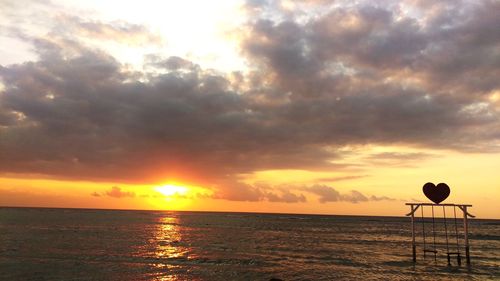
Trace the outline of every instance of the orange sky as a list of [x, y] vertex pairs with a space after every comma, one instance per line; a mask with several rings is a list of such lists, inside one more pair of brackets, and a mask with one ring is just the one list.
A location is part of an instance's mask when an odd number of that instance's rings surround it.
[[408, 211], [405, 202], [426, 201], [421, 188], [427, 182], [446, 182], [452, 189], [447, 203], [472, 203], [471, 212], [481, 218], [499, 218], [500, 180], [500, 95], [498, 49], [500, 37], [490, 26], [498, 26], [498, 3], [426, 3], [419, 1], [394, 1], [376, 5], [371, 1], [336, 1], [335, 6], [323, 1], [216, 1], [184, 1], [177, 3], [150, 1], [121, 1], [119, 10], [112, 1], [76, 1], [30, 2], [17, 1], [0, 5], [0, 206], [17, 206], [223, 211], [380, 215], [403, 215]]
[[[273, 185], [272, 190], [283, 188], [305, 194], [306, 201], [294, 203], [262, 201], [237, 201], [208, 198], [214, 192], [207, 187], [195, 186], [170, 180], [161, 183], [140, 185], [115, 182], [99, 182], [10, 177], [0, 178], [0, 206], [22, 206], [131, 209], [176, 210], [262, 212], [307, 213], [328, 214], [385, 215], [394, 216], [403, 215], [407, 210], [406, 202], [428, 202], [422, 191], [422, 179], [427, 179], [435, 183], [442, 182], [448, 183], [452, 192], [445, 203], [473, 204], [472, 213], [482, 218], [498, 218], [500, 208], [496, 201], [500, 194], [498, 183], [498, 176], [495, 172], [498, 166], [498, 155], [468, 154], [450, 153], [449, 156], [433, 160], [427, 160], [413, 166], [404, 167], [372, 167], [366, 171], [369, 175], [348, 179], [348, 173], [316, 172], [300, 170], [275, 170], [261, 171], [247, 176], [245, 180], [250, 183], [265, 183]], [[318, 183], [317, 178], [331, 178], [330, 182], [326, 181], [322, 184], [333, 186], [341, 193], [348, 193], [352, 190], [357, 190], [367, 195], [387, 195], [391, 200], [359, 202], [347, 202], [343, 201], [320, 203], [316, 194], [307, 192], [307, 187]], [[112, 194], [113, 187], [119, 187], [120, 193]], [[461, 162], [464, 158], [468, 159], [466, 166]]]

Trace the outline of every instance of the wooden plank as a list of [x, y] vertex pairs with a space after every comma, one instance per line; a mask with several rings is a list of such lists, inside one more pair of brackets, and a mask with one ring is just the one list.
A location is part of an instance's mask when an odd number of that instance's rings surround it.
[[427, 206], [453, 206], [472, 207], [472, 205], [468, 204], [443, 204], [425, 203], [405, 203], [405, 205], [409, 205], [414, 206], [412, 205]]

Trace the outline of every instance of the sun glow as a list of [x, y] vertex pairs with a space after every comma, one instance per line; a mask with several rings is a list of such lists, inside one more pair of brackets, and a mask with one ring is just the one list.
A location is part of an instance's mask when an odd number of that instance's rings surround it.
[[187, 187], [183, 186], [175, 185], [171, 184], [167, 184], [155, 188], [155, 190], [159, 192], [163, 195], [167, 197], [172, 197], [181, 195], [185, 195], [187, 194], [189, 190]]

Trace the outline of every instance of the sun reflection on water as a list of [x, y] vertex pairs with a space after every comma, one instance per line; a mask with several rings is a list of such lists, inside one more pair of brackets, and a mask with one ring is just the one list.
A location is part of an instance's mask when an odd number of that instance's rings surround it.
[[159, 281], [172, 281], [181, 280], [179, 276], [179, 271], [182, 271], [183, 260], [188, 259], [189, 248], [184, 245], [182, 234], [182, 228], [180, 225], [180, 220], [177, 213], [166, 213], [165, 215], [158, 217], [151, 232], [151, 236], [148, 240], [147, 255], [155, 260], [151, 264], [155, 269], [150, 280]]
[[175, 258], [187, 257], [188, 249], [182, 245], [182, 236], [179, 227], [179, 219], [174, 215], [160, 218], [157, 229], [154, 236], [156, 248], [155, 251], [155, 256], [158, 258], [166, 258], [170, 259]]

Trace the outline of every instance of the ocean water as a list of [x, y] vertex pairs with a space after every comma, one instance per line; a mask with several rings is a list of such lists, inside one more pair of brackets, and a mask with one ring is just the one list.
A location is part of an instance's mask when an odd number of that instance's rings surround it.
[[[404, 217], [376, 217], [297, 215], [241, 213], [130, 211], [24, 208], [0, 208], [0, 280], [268, 280], [275, 278], [286, 280], [500, 280], [500, 220], [475, 220], [470, 221], [471, 266], [458, 266], [453, 258], [451, 266], [447, 266], [442, 229], [436, 226], [438, 255], [435, 262], [433, 254], [424, 260], [421, 254], [421, 238], [418, 246], [419, 256], [416, 264], [411, 262], [411, 233], [409, 219]], [[431, 222], [426, 221], [427, 242], [432, 241]], [[453, 221], [447, 221], [449, 230], [455, 231]], [[422, 235], [421, 225], [417, 223], [418, 235]], [[450, 235], [451, 244], [456, 242], [455, 237]]]

